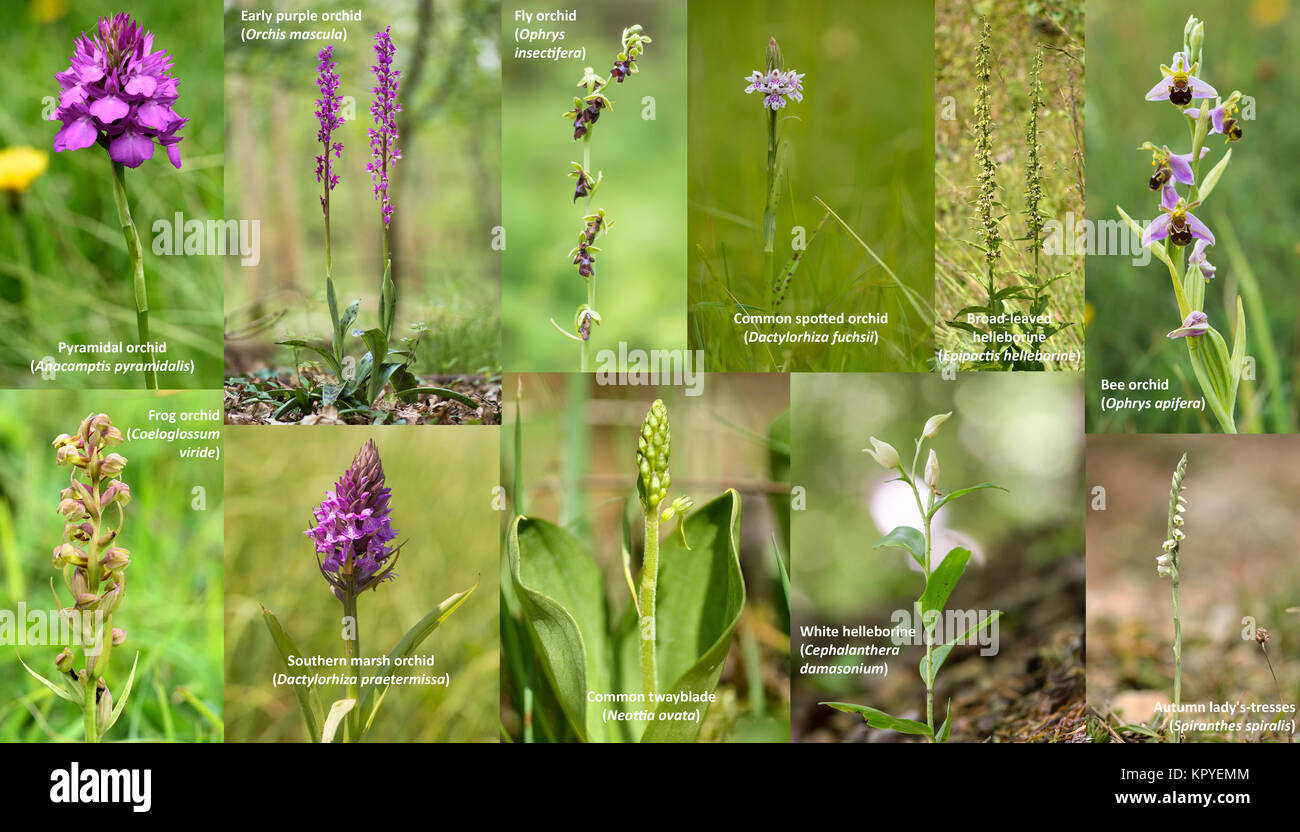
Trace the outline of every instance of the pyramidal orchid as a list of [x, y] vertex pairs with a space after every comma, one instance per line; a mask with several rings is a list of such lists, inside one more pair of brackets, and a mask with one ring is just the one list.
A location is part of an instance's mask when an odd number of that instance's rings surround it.
[[[106, 149], [110, 164], [114, 200], [130, 258], [132, 288], [136, 309], [138, 343], [143, 347], [151, 342], [147, 283], [144, 275], [142, 242], [131, 215], [125, 185], [125, 168], [136, 168], [154, 156], [155, 146], [162, 147], [169, 161], [179, 170], [182, 164], [179, 151], [180, 131], [188, 120], [178, 115], [173, 107], [178, 97], [178, 80], [171, 74], [172, 60], [166, 50], [153, 50], [154, 35], [125, 13], [99, 19], [93, 35], [81, 34], [75, 42], [69, 68], [54, 75], [62, 90], [52, 119], [63, 123], [52, 142], [55, 152], [82, 150], [98, 145]], [[145, 362], [144, 383], [148, 389], [158, 389], [156, 362]]]
[[[309, 736], [313, 742], [332, 742], [341, 726], [345, 742], [360, 742], [371, 727], [391, 680], [395, 665], [410, 657], [423, 641], [467, 599], [477, 585], [446, 599], [408, 630], [396, 647], [382, 658], [367, 660], [361, 654], [357, 601], [361, 594], [397, 577], [393, 570], [404, 544], [393, 544], [398, 534], [391, 520], [391, 495], [379, 451], [373, 440], [368, 440], [312, 513], [312, 523], [304, 533], [313, 542], [319, 570], [342, 607], [346, 694], [323, 713], [319, 706], [315, 689], [295, 685]], [[299, 656], [297, 647], [271, 611], [263, 608], [263, 618], [288, 669]], [[367, 684], [360, 685], [363, 669]]]
[[[1201, 176], [1201, 165], [1212, 153], [1205, 140], [1212, 133], [1224, 134], [1230, 144], [1243, 136], [1238, 117], [1238, 104], [1244, 97], [1234, 90], [1225, 101], [1205, 79], [1204, 48], [1205, 24], [1192, 15], [1183, 29], [1183, 48], [1174, 54], [1170, 66], [1160, 65], [1162, 78], [1145, 96], [1147, 101], [1171, 103], [1178, 111], [1180, 120], [1187, 125], [1189, 149], [1180, 153], [1170, 143], [1144, 142], [1139, 149], [1151, 152], [1154, 170], [1147, 182], [1149, 190], [1159, 192], [1159, 213], [1149, 222], [1139, 223], [1121, 208], [1117, 211], [1144, 246], [1167, 267], [1181, 324], [1165, 336], [1172, 340], [1182, 340], [1207, 406], [1225, 433], [1235, 433], [1236, 400], [1245, 362], [1246, 329], [1243, 302], [1237, 297], [1232, 348], [1214, 327], [1205, 308], [1207, 283], [1218, 273], [1207, 252], [1217, 242], [1214, 233], [1195, 213], [1222, 181], [1233, 151], [1228, 149], [1209, 172]], [[1189, 107], [1197, 99], [1208, 101], [1203, 106]]]

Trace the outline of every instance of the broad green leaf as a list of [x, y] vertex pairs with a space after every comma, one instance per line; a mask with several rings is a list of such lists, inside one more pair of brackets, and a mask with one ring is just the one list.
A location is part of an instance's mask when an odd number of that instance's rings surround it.
[[959, 636], [933, 650], [933, 674], [929, 676], [926, 657], [922, 656], [920, 669], [922, 678], [932, 687], [940, 669], [953, 649], [960, 643], [964, 643], [971, 635], [980, 631], [1002, 616], [1002, 611], [995, 611]]
[[119, 698], [115, 701], [114, 706], [107, 723], [99, 729], [101, 738], [114, 725], [120, 716], [132, 691], [134, 679], [138, 663], [139, 652], [137, 651], [130, 673]]
[[[478, 587], [477, 583], [465, 591], [451, 595], [408, 630], [386, 657], [383, 663], [368, 674], [380, 679], [388, 678], [398, 660], [411, 656], [429, 635], [458, 609]], [[362, 730], [362, 736], [369, 730], [390, 686], [386, 682], [380, 685], [373, 683], [365, 685], [362, 690], [360, 700], [361, 713], [365, 721]]]
[[357, 703], [355, 699], [341, 699], [333, 702], [324, 723], [320, 743], [332, 743], [339, 727], [348, 713], [354, 708]]
[[1221, 160], [1204, 177], [1198, 190], [1198, 199], [1203, 202], [1209, 197], [1226, 168], [1232, 156], [1232, 151], [1230, 147]]
[[1005, 491], [1008, 489], [989, 483], [981, 483], [974, 486], [960, 489], [944, 494], [936, 500], [929, 513], [933, 517], [944, 505], [953, 500], [983, 489], [995, 489]]
[[[317, 692], [313, 686], [293, 684], [293, 688], [304, 717], [309, 737], [315, 742], [319, 740], [323, 714], [323, 709]], [[290, 663], [291, 658], [301, 659], [301, 654], [293, 640], [282, 627], [273, 613], [263, 606], [263, 618], [274, 642], [284, 661], [287, 670], [293, 675]]]
[[[1170, 269], [1174, 268], [1173, 264], [1163, 246], [1159, 244], [1152, 244], [1147, 246], [1154, 255]], [[1143, 231], [1141, 226], [1134, 220], [1121, 208], [1117, 206], [1116, 210], [1140, 241]]]
[[926, 616], [931, 611], [942, 611], [948, 598], [963, 574], [971, 555], [970, 550], [960, 547], [955, 547], [932, 572], [920, 600], [922, 616]]
[[919, 566], [924, 564], [925, 540], [921, 531], [909, 526], [898, 526], [875, 543], [873, 549], [879, 549], [889, 547], [902, 549], [910, 553]]
[[60, 697], [77, 705], [82, 707], [83, 698], [75, 697], [67, 690], [38, 673], [28, 666], [18, 653], [19, 660], [28, 673], [37, 680], [45, 687]]
[[[671, 697], [712, 693], [717, 686], [737, 622], [745, 602], [745, 591], [738, 551], [741, 505], [739, 492], [729, 490], [691, 514], [686, 525], [687, 550], [671, 535], [661, 543], [656, 612], [656, 655], [660, 694]], [[698, 734], [708, 702], [661, 702], [655, 710], [655, 719], [646, 727], [642, 742], [692, 742]]]
[[332, 349], [331, 344], [321, 341], [311, 341], [303, 339], [287, 339], [276, 343], [280, 345], [309, 350], [316, 353], [324, 360], [336, 377], [342, 378], [343, 372], [342, 368]]
[[447, 388], [428, 386], [415, 386], [417, 387], [406, 388], [400, 391], [404, 394], [429, 394], [453, 400], [472, 408], [476, 409], [480, 407], [480, 403], [465, 395]]
[[843, 712], [860, 714], [873, 728], [893, 730], [903, 733], [926, 736], [931, 736], [931, 731], [926, 724], [913, 720], [895, 717], [877, 709], [866, 706], [840, 702], [820, 702], [822, 704]]
[[543, 669], [567, 718], [580, 738], [587, 741], [604, 741], [611, 733], [602, 720], [601, 707], [587, 708], [587, 690], [602, 693], [610, 692], [610, 658], [604, 575], [584, 546], [566, 530], [545, 520], [517, 516], [508, 533], [507, 549], [511, 578], [525, 623], [534, 640]]

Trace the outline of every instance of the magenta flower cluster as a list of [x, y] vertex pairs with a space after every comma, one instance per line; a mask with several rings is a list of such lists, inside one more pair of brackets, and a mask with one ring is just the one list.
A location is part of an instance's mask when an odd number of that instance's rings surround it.
[[385, 485], [385, 475], [378, 451], [373, 441], [368, 441], [320, 505], [313, 510], [314, 525], [304, 533], [314, 541], [321, 572], [340, 598], [350, 590], [355, 594], [393, 577], [392, 571], [399, 548], [390, 545], [397, 535], [390, 518], [390, 490]]
[[322, 208], [328, 214], [327, 195], [339, 182], [339, 176], [331, 171], [330, 153], [339, 160], [344, 146], [333, 139], [333, 133], [342, 126], [343, 120], [340, 114], [341, 100], [339, 93], [339, 77], [336, 71], [336, 63], [333, 59], [333, 46], [326, 46], [318, 53], [317, 82], [320, 96], [316, 101], [315, 115], [319, 124], [317, 140], [322, 145], [322, 153], [316, 156], [316, 181], [325, 185], [325, 193], [320, 197]]
[[173, 62], [166, 50], [153, 51], [154, 36], [124, 12], [99, 20], [93, 37], [82, 33], [76, 41], [69, 68], [54, 75], [62, 90], [53, 119], [63, 123], [53, 142], [55, 152], [87, 148], [97, 143], [106, 148], [112, 160], [133, 169], [153, 157], [156, 142], [176, 168], [182, 167], [178, 146], [182, 138], [178, 133], [188, 120], [179, 116], [172, 108], [178, 97], [178, 82], [171, 74]]
[[396, 115], [402, 109], [397, 99], [401, 72], [392, 68], [395, 51], [390, 34], [391, 26], [374, 35], [376, 62], [372, 68], [377, 84], [371, 89], [374, 97], [370, 110], [376, 126], [369, 131], [372, 160], [366, 167], [371, 174], [375, 198], [382, 203], [382, 213], [385, 226], [389, 225], [393, 211], [389, 196], [389, 173], [391, 164], [402, 157], [396, 141], [399, 137]]
[[744, 91], [748, 93], [760, 92], [764, 97], [764, 105], [774, 111], [785, 107], [788, 101], [801, 102], [803, 97], [802, 79], [806, 76], [793, 70], [783, 71], [773, 69], [766, 72], [754, 71], [745, 80], [749, 82]]

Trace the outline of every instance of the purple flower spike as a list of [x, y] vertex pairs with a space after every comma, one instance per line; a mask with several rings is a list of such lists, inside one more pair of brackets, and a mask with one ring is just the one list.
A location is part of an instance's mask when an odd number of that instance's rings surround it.
[[397, 100], [401, 71], [391, 68], [395, 51], [390, 34], [391, 26], [374, 36], [376, 63], [372, 68], [376, 78], [376, 86], [371, 89], [375, 96], [370, 111], [377, 126], [369, 130], [372, 159], [366, 169], [371, 173], [375, 198], [381, 202], [385, 228], [390, 224], [393, 210], [389, 197], [389, 174], [392, 163], [402, 156], [396, 142], [399, 136], [396, 115], [402, 109]]
[[748, 83], [744, 90], [747, 94], [756, 92], [763, 93], [764, 106], [775, 111], [785, 107], [788, 101], [801, 102], [803, 97], [802, 79], [806, 76], [793, 70], [783, 72], [775, 69], [766, 72], [754, 71], [745, 79]]
[[83, 149], [97, 143], [106, 148], [112, 160], [133, 169], [153, 157], [155, 142], [164, 149], [174, 167], [181, 168], [178, 133], [187, 121], [173, 110], [179, 84], [171, 74], [172, 60], [166, 50], [153, 51], [153, 36], [126, 13], [99, 19], [94, 36], [80, 35], [75, 44], [68, 70], [54, 74], [62, 90], [53, 118], [63, 123], [52, 144], [56, 152]]
[[314, 540], [321, 572], [341, 600], [350, 589], [356, 595], [396, 576], [392, 573], [402, 545], [390, 546], [397, 534], [390, 521], [390, 490], [385, 487], [385, 476], [380, 457], [373, 441], [368, 441], [320, 505], [313, 511], [314, 525], [304, 533]]
[[1191, 74], [1186, 55], [1182, 51], [1174, 54], [1171, 63], [1173, 67], [1161, 65], [1160, 69], [1164, 77], [1145, 96], [1146, 100], [1153, 101], [1167, 100], [1180, 107], [1185, 107], [1195, 98], [1205, 99], [1217, 97], [1218, 93], [1213, 87]]
[[1208, 318], [1205, 312], [1195, 311], [1190, 313], [1179, 328], [1167, 333], [1167, 337], [1172, 339], [1203, 336], [1209, 329]]
[[317, 141], [322, 145], [322, 153], [316, 156], [316, 180], [325, 187], [320, 198], [323, 212], [328, 216], [328, 193], [339, 183], [339, 176], [331, 171], [330, 153], [337, 159], [341, 158], [343, 143], [333, 141], [333, 133], [344, 123], [340, 114], [341, 100], [339, 93], [339, 78], [333, 58], [333, 46], [325, 46], [318, 54], [318, 74], [316, 82], [321, 96], [317, 99], [315, 114], [319, 124]]
[[1188, 211], [1186, 206], [1179, 200], [1173, 206], [1168, 205], [1170, 188], [1164, 192], [1162, 200], [1162, 214], [1148, 225], [1142, 236], [1143, 246], [1168, 237], [1175, 245], [1184, 246], [1191, 244], [1194, 239], [1203, 240], [1212, 246], [1215, 242], [1214, 235], [1204, 223]]

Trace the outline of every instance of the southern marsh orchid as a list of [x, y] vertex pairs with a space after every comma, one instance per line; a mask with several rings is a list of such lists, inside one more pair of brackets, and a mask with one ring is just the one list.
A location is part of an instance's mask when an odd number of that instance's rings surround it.
[[605, 93], [612, 81], [621, 84], [632, 75], [640, 71], [636, 64], [652, 39], [644, 34], [640, 24], [622, 30], [621, 50], [616, 57], [608, 78], [602, 77], [591, 67], [586, 67], [577, 85], [585, 94], [573, 98], [573, 107], [562, 114], [564, 118], [573, 120], [573, 139], [583, 141], [583, 161], [571, 163], [570, 176], [575, 179], [572, 204], [583, 198], [586, 211], [577, 246], [567, 255], [586, 285], [587, 301], [578, 307], [572, 333], [550, 318], [551, 325], [562, 335], [580, 344], [580, 367], [585, 373], [588, 369], [588, 349], [593, 326], [602, 320], [596, 310], [596, 275], [594, 254], [600, 251], [593, 245], [597, 238], [608, 232], [613, 223], [607, 220], [603, 209], [590, 210], [590, 205], [603, 179], [603, 171], [591, 172], [591, 142], [596, 124], [605, 110], [613, 111], [614, 103]]
[[[379, 451], [373, 439], [366, 442], [312, 514], [313, 524], [303, 533], [313, 541], [320, 573], [342, 606], [346, 696], [334, 702], [327, 713], [321, 709], [318, 692], [306, 683], [294, 685], [310, 738], [314, 742], [332, 742], [341, 726], [345, 742], [360, 742], [369, 730], [386, 693], [396, 665], [413, 654], [423, 640], [468, 598], [478, 585], [448, 598], [411, 628], [385, 659], [367, 660], [361, 655], [358, 598], [367, 590], [374, 590], [398, 576], [393, 571], [404, 544], [393, 544], [398, 534], [391, 521], [391, 496]], [[288, 668], [292, 669], [301, 658], [293, 641], [270, 610], [263, 608], [263, 618]]]
[[1179, 153], [1170, 144], [1145, 141], [1139, 149], [1150, 151], [1155, 171], [1148, 181], [1149, 188], [1160, 193], [1160, 213], [1148, 223], [1140, 224], [1121, 208], [1118, 212], [1141, 242], [1168, 270], [1181, 324], [1166, 335], [1168, 339], [1182, 340], [1207, 407], [1225, 433], [1236, 433], [1236, 401], [1246, 359], [1246, 328], [1243, 301], [1237, 297], [1232, 347], [1211, 324], [1205, 308], [1207, 283], [1216, 275], [1216, 268], [1208, 258], [1208, 249], [1217, 243], [1213, 231], [1192, 211], [1198, 210], [1220, 184], [1233, 152], [1229, 149], [1203, 177], [1199, 168], [1211, 153], [1204, 140], [1211, 133], [1224, 133], [1230, 142], [1241, 136], [1235, 113], [1242, 94], [1236, 91], [1215, 106], [1187, 107], [1195, 99], [1218, 99], [1218, 92], [1200, 77], [1204, 70], [1205, 23], [1191, 16], [1184, 29], [1182, 50], [1174, 54], [1171, 66], [1161, 66], [1163, 80], [1147, 93], [1147, 100], [1168, 100], [1177, 105], [1188, 130], [1189, 151]]
[[934, 551], [936, 515], [948, 502], [980, 490], [1001, 487], [987, 483], [945, 491], [940, 489], [941, 471], [938, 453], [931, 448], [918, 478], [918, 466], [926, 442], [934, 438], [953, 413], [935, 414], [927, 420], [914, 442], [914, 454], [909, 466], [905, 468], [896, 448], [872, 435], [871, 447], [863, 449], [883, 468], [897, 475], [890, 483], [901, 482], [910, 490], [922, 528], [901, 524], [875, 543], [874, 549], [893, 548], [905, 551], [920, 569], [924, 581], [921, 594], [914, 605], [917, 625], [924, 638], [925, 653], [920, 664], [920, 674], [926, 690], [926, 722], [892, 715], [873, 707], [842, 702], [821, 703], [837, 710], [860, 715], [870, 726], [924, 737], [931, 742], [947, 743], [952, 728], [954, 711], [950, 698], [942, 725], [935, 726], [934, 689], [938, 672], [955, 645], [968, 643], [971, 637], [993, 626], [1003, 613], [995, 610], [981, 619], [957, 614], [964, 622], [979, 621], [964, 632], [941, 632], [946, 602], [972, 558], [971, 549], [956, 546], [940, 558]]
[[1196, 67], [1191, 66], [1186, 53], [1181, 51], [1174, 54], [1170, 66], [1161, 65], [1160, 70], [1163, 77], [1146, 95], [1146, 100], [1151, 101], [1167, 100], [1179, 107], [1185, 107], [1194, 99], [1212, 98], [1217, 96], [1217, 90], [1191, 73]]

